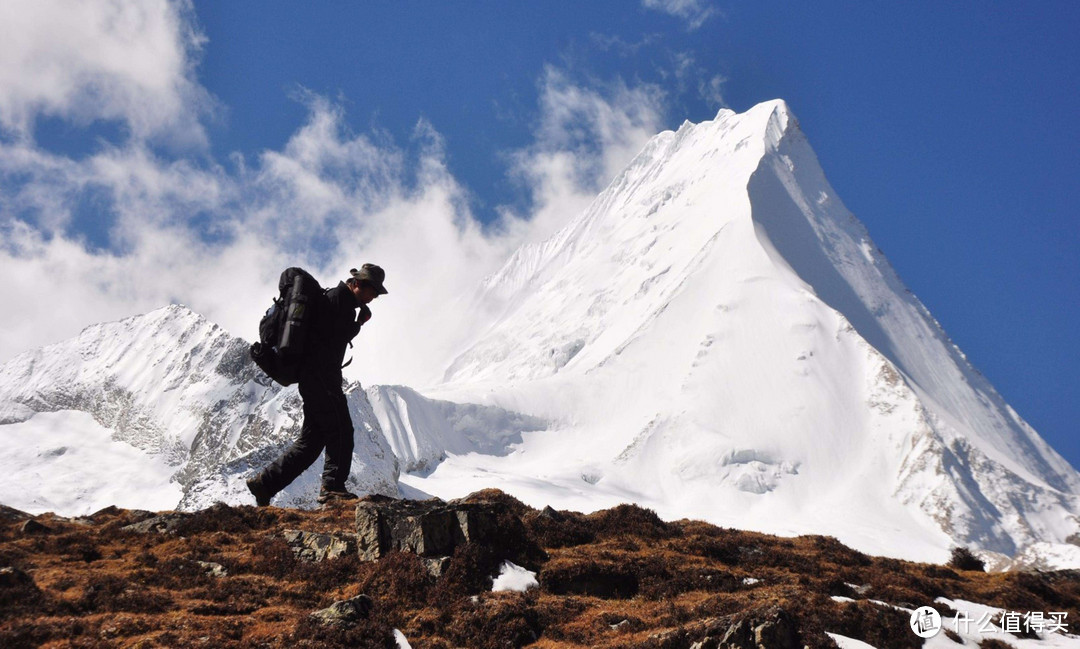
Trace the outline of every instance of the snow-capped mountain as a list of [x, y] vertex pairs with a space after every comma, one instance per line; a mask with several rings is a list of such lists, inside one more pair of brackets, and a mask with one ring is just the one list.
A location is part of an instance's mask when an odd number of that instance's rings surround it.
[[[922, 304], [904, 286], [862, 226], [835, 195], [788, 106], [778, 100], [657, 135], [586, 211], [547, 241], [521, 248], [477, 290], [471, 313], [492, 314], [446, 369], [443, 383], [420, 392], [401, 386], [348, 387], [357, 441], [350, 487], [365, 492], [453, 497], [495, 486], [532, 505], [591, 511], [632, 500], [668, 518], [693, 517], [728, 526], [783, 534], [826, 533], [867, 552], [940, 562], [956, 544], [997, 555], [997, 566], [1016, 555], [1043, 566], [1080, 566], [1080, 475], [1025, 423], [956, 348]], [[247, 344], [183, 307], [172, 306], [142, 316], [89, 328], [75, 339], [22, 355], [0, 368], [0, 470], [12, 477], [0, 483], [0, 503], [33, 511], [87, 512], [102, 506], [199, 508], [216, 501], [251, 503], [242, 479], [274, 457], [296, 436], [301, 409], [298, 394], [270, 384], [247, 358]], [[276, 505], [310, 505], [317, 488], [317, 466], [277, 498]]]
[[[33, 470], [33, 474], [3, 483], [0, 501], [23, 509], [83, 513], [108, 505], [193, 509], [221, 500], [243, 502], [250, 497], [242, 481], [250, 471], [268, 462], [297, 436], [302, 408], [297, 391], [273, 385], [250, 361], [246, 343], [184, 307], [173, 305], [146, 315], [89, 327], [74, 339], [21, 355], [3, 366], [0, 378], [0, 434], [5, 437], [0, 463], [7, 471]], [[349, 402], [357, 429], [353, 487], [367, 491], [397, 495], [398, 465], [362, 389], [349, 389]], [[281, 504], [313, 502], [318, 488], [316, 479], [307, 475], [278, 497]], [[115, 456], [124, 445], [142, 450], [144, 467], [132, 469], [132, 461], [118, 462]], [[144, 488], [155, 477], [161, 488]], [[128, 473], [114, 473], [116, 466], [127, 467]]]
[[962, 544], [1011, 556], [1035, 543], [1064, 544], [1080, 539], [1080, 475], [1033, 431], [970, 364], [902, 281], [831, 187], [786, 103], [774, 100], [739, 115], [725, 109], [713, 120], [657, 135], [582, 215], [545, 243], [522, 248], [483, 286], [477, 302], [498, 316], [449, 366], [440, 394], [490, 403], [561, 422], [556, 431], [528, 435], [516, 454], [504, 458], [443, 464], [421, 487], [448, 495], [475, 473], [534, 504], [553, 496], [533, 487], [538, 479], [555, 485], [567, 504], [629, 497], [670, 517], [695, 516], [726, 525], [783, 533], [824, 532], [867, 550], [941, 560], [950, 544]]
[[[247, 344], [183, 306], [173, 305], [144, 315], [89, 327], [74, 339], [21, 355], [0, 368], [0, 470], [10, 477], [0, 485], [0, 503], [26, 510], [82, 515], [112, 504], [155, 509], [198, 509], [220, 501], [238, 505], [252, 502], [243, 480], [273, 460], [298, 436], [303, 408], [296, 387], [282, 388], [265, 377], [249, 358]], [[437, 465], [448, 453], [503, 453], [524, 431], [545, 428], [545, 422], [492, 407], [432, 401], [403, 386], [374, 386], [366, 390], [356, 383], [345, 388], [356, 438], [349, 488], [359, 492], [400, 496], [399, 467], [417, 471]], [[319, 487], [321, 459], [275, 499], [277, 506], [313, 506]]]

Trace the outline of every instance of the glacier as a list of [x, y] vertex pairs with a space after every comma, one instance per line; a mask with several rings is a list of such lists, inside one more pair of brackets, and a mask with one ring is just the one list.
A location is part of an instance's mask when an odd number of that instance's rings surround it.
[[[452, 498], [497, 486], [530, 505], [592, 511], [628, 501], [652, 508], [665, 518], [697, 517], [716, 524], [786, 535], [827, 533], [864, 552], [943, 562], [952, 546], [967, 545], [1006, 568], [1014, 556], [1044, 567], [1080, 567], [1080, 476], [996, 393], [902, 282], [862, 225], [835, 194], [789, 106], [778, 100], [656, 135], [585, 211], [546, 241], [521, 247], [476, 289], [467, 312], [487, 318], [460, 345], [436, 385], [346, 387], [357, 439], [349, 488], [366, 493]], [[279, 453], [296, 436], [301, 412], [298, 394], [270, 383], [247, 358], [247, 344], [182, 306], [173, 305], [144, 315], [88, 328], [77, 338], [21, 355], [0, 367], [0, 469], [12, 477], [0, 485], [0, 503], [27, 510], [83, 514], [107, 504], [135, 507], [195, 509], [217, 502], [249, 503], [242, 479]], [[316, 466], [276, 498], [275, 505], [311, 507], [318, 488]]]

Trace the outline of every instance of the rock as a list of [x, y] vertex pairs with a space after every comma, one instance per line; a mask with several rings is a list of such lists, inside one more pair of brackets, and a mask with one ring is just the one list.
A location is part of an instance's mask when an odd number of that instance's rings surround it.
[[43, 524], [32, 518], [25, 521], [21, 527], [20, 525], [20, 531], [23, 535], [44, 534], [51, 532], [51, 528]]
[[364, 594], [347, 600], [336, 602], [329, 607], [312, 613], [311, 616], [324, 624], [342, 627], [351, 627], [369, 615], [373, 605], [371, 599]]
[[389, 519], [389, 537], [392, 549], [413, 552], [421, 556], [434, 556], [450, 554], [455, 544], [454, 527], [457, 521], [454, 513], [443, 508], [435, 508], [413, 515], [407, 515]]
[[659, 649], [674, 649], [687, 646], [685, 642], [685, 632], [681, 629], [673, 629], [654, 633], [649, 635], [647, 646], [657, 647]]
[[325, 534], [309, 532], [298, 530], [285, 530], [285, 539], [299, 559], [311, 562], [318, 562], [328, 559], [335, 559], [348, 553], [357, 552], [357, 541], [355, 535], [341, 534]]
[[228, 573], [226, 569], [220, 564], [213, 562], [196, 561], [196, 563], [204, 569], [207, 575], [214, 577], [225, 577]]
[[429, 558], [422, 559], [430, 574], [437, 579], [444, 573], [450, 562], [450, 556], [445, 557]]
[[800, 649], [799, 635], [794, 622], [790, 615], [780, 608], [770, 612], [767, 620], [754, 628], [754, 638], [757, 646], [769, 649]]
[[0, 568], [0, 588], [9, 589], [24, 587], [29, 587], [35, 589], [37, 588], [31, 576], [25, 572], [17, 568], [8, 566]]
[[4, 505], [0, 505], [0, 521], [9, 522], [14, 522], [23, 521], [32, 518], [31, 514]]
[[539, 514], [540, 517], [554, 521], [559, 522], [565, 519], [564, 515], [560, 513], [549, 505], [544, 507]]
[[111, 505], [85, 516], [76, 517], [73, 521], [79, 524], [92, 525], [101, 523], [103, 520], [116, 517], [124, 512], [117, 507]]
[[498, 517], [495, 504], [489, 505], [481, 503], [471, 504], [450, 505], [456, 508], [457, 527], [454, 531], [461, 530], [461, 539], [455, 538], [455, 542], [462, 540], [467, 543], [482, 543], [485, 539], [489, 539], [496, 534], [498, 523]]
[[397, 500], [379, 497], [366, 499], [358, 504], [356, 511], [356, 537], [359, 556], [364, 560], [375, 560], [392, 551], [409, 551], [424, 557], [442, 557], [452, 555], [455, 548], [466, 543], [484, 543], [504, 531], [499, 529], [498, 505], [491, 503], [446, 503], [438, 499], [423, 501]]
[[717, 646], [722, 645], [740, 649], [756, 649], [754, 642], [754, 632], [751, 623], [748, 619], [741, 619], [730, 626], [719, 641]]
[[738, 619], [729, 618], [711, 619], [705, 623], [706, 630], [705, 637], [691, 645], [691, 649], [802, 649], [794, 620], [787, 612], [779, 608], [772, 608], [764, 611], [746, 615]]
[[139, 533], [162, 533], [175, 534], [179, 524], [191, 516], [191, 514], [176, 512], [167, 512], [133, 524], [122, 527], [121, 530]]
[[94, 519], [105, 517], [113, 517], [122, 513], [123, 511], [114, 505], [110, 505], [96, 511], [89, 515], [89, 518]]

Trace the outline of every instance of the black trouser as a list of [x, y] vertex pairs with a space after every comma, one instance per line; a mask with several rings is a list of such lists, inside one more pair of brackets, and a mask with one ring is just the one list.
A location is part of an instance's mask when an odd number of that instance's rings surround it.
[[343, 491], [351, 467], [353, 444], [353, 426], [349, 413], [346, 398], [341, 389], [341, 380], [312, 373], [302, 376], [299, 382], [299, 390], [303, 403], [303, 422], [299, 438], [273, 463], [262, 471], [261, 480], [264, 488], [276, 493], [285, 488], [311, 465], [325, 448], [325, 462], [322, 478], [322, 490]]

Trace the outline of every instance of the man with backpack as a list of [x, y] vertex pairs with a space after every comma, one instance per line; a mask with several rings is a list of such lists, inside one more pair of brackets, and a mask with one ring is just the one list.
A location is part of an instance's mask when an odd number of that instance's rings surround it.
[[[342, 363], [347, 347], [372, 315], [368, 304], [387, 291], [383, 285], [386, 273], [375, 264], [364, 264], [359, 270], [351, 269], [349, 278], [334, 288], [305, 296], [300, 310], [289, 304], [289, 324], [301, 321], [293, 316], [298, 313], [303, 316], [304, 332], [302, 357], [297, 359], [299, 391], [303, 402], [303, 422], [299, 438], [274, 462], [246, 482], [259, 507], [268, 505], [273, 496], [287, 486], [314, 462], [325, 448], [325, 459], [319, 503], [341, 500], [356, 500], [357, 496], [347, 491], [345, 485], [351, 467], [353, 444], [353, 427], [342, 385]], [[309, 275], [297, 269], [289, 269], [305, 277], [296, 280], [297, 294], [305, 279], [313, 282]], [[257, 343], [253, 348], [253, 357], [259, 347]], [[281, 285], [283, 296], [288, 287]]]

